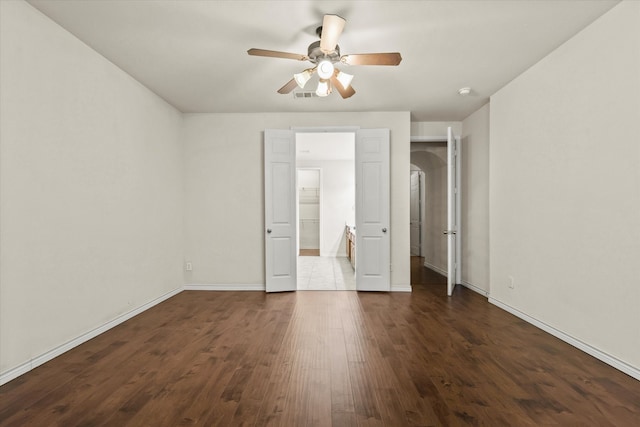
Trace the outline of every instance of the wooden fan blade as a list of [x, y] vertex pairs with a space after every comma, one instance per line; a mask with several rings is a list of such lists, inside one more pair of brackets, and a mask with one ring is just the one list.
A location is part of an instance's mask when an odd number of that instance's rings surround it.
[[380, 53], [358, 54], [350, 54], [342, 56], [341, 61], [342, 62], [349, 65], [390, 65], [395, 66], [399, 65], [402, 59], [400, 53], [395, 52], [393, 53]]
[[344, 28], [346, 21], [341, 17], [337, 15], [324, 15], [322, 29], [320, 44], [320, 49], [325, 53], [329, 53], [334, 52], [339, 38]]
[[297, 60], [302, 61], [308, 60], [308, 57], [306, 55], [277, 51], [261, 49], [252, 48], [247, 51], [248, 55], [256, 56], [271, 57], [289, 59]]
[[350, 97], [355, 94], [355, 90], [350, 85], [348, 88], [344, 88], [336, 76], [337, 73], [331, 77], [331, 82], [333, 86], [337, 89], [341, 96], [345, 99]]
[[298, 86], [296, 81], [294, 80], [296, 79], [291, 79], [291, 80], [278, 90], [277, 92], [281, 94], [287, 94], [289, 93]]

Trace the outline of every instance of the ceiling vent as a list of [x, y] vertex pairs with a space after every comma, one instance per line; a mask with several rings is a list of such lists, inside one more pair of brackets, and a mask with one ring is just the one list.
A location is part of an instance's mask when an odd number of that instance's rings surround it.
[[297, 92], [293, 92], [293, 97], [297, 99], [300, 98], [309, 98], [318, 97], [317, 93], [314, 91], [295, 91]]

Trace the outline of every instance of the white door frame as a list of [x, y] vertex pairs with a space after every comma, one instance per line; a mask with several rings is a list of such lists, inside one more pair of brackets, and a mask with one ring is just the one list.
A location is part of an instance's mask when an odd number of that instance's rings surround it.
[[461, 234], [460, 221], [460, 165], [461, 154], [459, 148], [460, 142], [459, 138], [455, 136], [451, 127], [448, 127], [447, 132], [447, 222], [447, 228], [444, 232], [447, 236], [447, 295], [452, 296], [455, 286], [460, 283], [460, 273], [461, 269], [460, 256], [460, 250], [461, 246], [460, 241]]
[[[289, 130], [293, 132], [294, 147], [295, 147], [296, 135], [298, 133], [354, 133], [354, 139], [356, 139], [356, 132], [361, 129], [359, 126], [331, 126], [329, 127], [291, 127]], [[297, 171], [297, 162], [295, 162], [294, 167]], [[296, 222], [298, 221], [297, 214], [297, 208], [296, 211]], [[391, 209], [390, 202], [388, 208]], [[297, 185], [296, 187], [296, 194], [297, 192]], [[390, 282], [389, 287], [390, 289]]]
[[[456, 242], [455, 251], [455, 265], [453, 277], [453, 283], [447, 286], [448, 296], [456, 284], [461, 284], [462, 280], [461, 238], [461, 231], [462, 227], [461, 220], [461, 194], [462, 190], [461, 185], [461, 174], [462, 170], [461, 159], [461, 137], [452, 132], [455, 140], [455, 144], [457, 148], [457, 154], [455, 157], [457, 163], [455, 180], [457, 184], [457, 192], [455, 193], [456, 201], [455, 206], [457, 223], [455, 229]], [[448, 141], [448, 135], [442, 136], [428, 136], [420, 137], [412, 136], [409, 142], [436, 142], [440, 143]], [[447, 235], [451, 230], [444, 230]], [[446, 251], [449, 255], [449, 250]], [[447, 156], [449, 159], [449, 152]]]

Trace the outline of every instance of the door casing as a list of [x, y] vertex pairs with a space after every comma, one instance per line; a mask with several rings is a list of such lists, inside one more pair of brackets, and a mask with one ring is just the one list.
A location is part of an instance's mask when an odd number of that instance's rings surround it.
[[[343, 126], [341, 127], [296, 127], [289, 129], [293, 134], [294, 148], [295, 150], [295, 139], [296, 133], [340, 133], [353, 132], [357, 140], [356, 134], [360, 127], [354, 126]], [[385, 289], [376, 289], [379, 290], [389, 291], [391, 287], [390, 282], [390, 274], [387, 273], [388, 280], [388, 284]], [[266, 288], [267, 292], [270, 292], [269, 282], [269, 278], [267, 274], [266, 281], [267, 279]], [[297, 240], [298, 238], [296, 230], [294, 238], [296, 242], [295, 246], [295, 250], [297, 253]], [[388, 253], [390, 250], [390, 242], [387, 234], [387, 239]], [[390, 201], [388, 199], [386, 209], [390, 211]], [[387, 157], [387, 168], [390, 168], [389, 157]], [[271, 237], [265, 232], [265, 239], [269, 239]], [[295, 289], [277, 289], [274, 291], [287, 290], [296, 290]], [[265, 230], [268, 230], [270, 224], [265, 224]], [[293, 178], [293, 185], [295, 188], [295, 172]], [[265, 251], [268, 250], [269, 245], [265, 243]], [[293, 168], [296, 169], [296, 165], [294, 160]], [[265, 252], [265, 263], [268, 257]], [[268, 197], [265, 189], [265, 199]], [[358, 197], [357, 193], [358, 189], [356, 187], [356, 197]], [[388, 224], [386, 228], [390, 228], [390, 224]], [[388, 265], [389, 273], [390, 273], [390, 265]], [[267, 204], [267, 200], [265, 200], [265, 207]], [[390, 174], [387, 179], [390, 181]], [[358, 159], [356, 153], [356, 163]], [[266, 215], [265, 217], [265, 223], [267, 220]], [[298, 220], [296, 214], [296, 223]], [[359, 285], [356, 281], [356, 287]], [[265, 138], [267, 134], [265, 130]], [[389, 181], [386, 185], [390, 185]], [[296, 210], [294, 205], [294, 211]]]

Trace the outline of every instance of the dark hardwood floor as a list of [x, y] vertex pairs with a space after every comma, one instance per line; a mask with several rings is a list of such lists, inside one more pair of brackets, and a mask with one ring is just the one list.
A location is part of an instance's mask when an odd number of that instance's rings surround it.
[[186, 291], [7, 384], [0, 388], [0, 426], [202, 426], [271, 425], [294, 426], [316, 425], [353, 426], [377, 425], [400, 426], [481, 426], [640, 426], [640, 382], [610, 367], [488, 303], [484, 297], [459, 286], [451, 299], [445, 296], [444, 277], [423, 268], [419, 259], [413, 261], [413, 293], [362, 293], [338, 291], [303, 291], [288, 293]]

